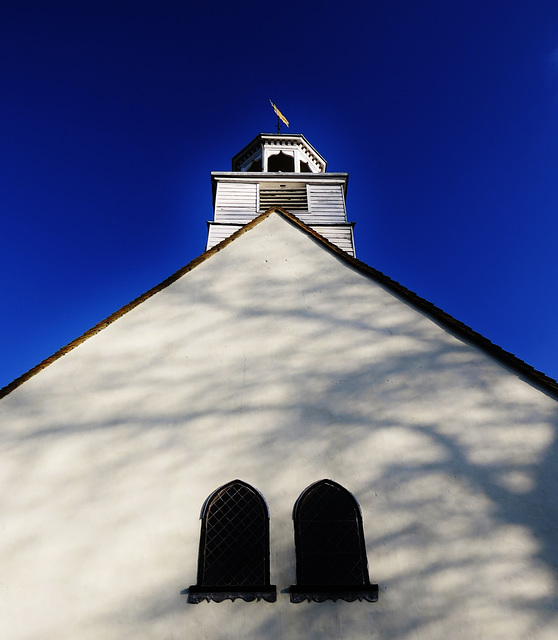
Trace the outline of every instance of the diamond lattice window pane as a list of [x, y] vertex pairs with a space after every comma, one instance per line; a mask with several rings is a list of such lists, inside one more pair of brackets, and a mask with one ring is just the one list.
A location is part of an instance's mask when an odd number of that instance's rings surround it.
[[269, 584], [269, 525], [267, 508], [261, 495], [250, 486], [240, 481], [234, 481], [215, 492], [209, 499], [203, 514], [200, 548], [198, 584], [206, 586], [226, 586], [237, 587]]
[[295, 508], [295, 537], [297, 564], [297, 585], [369, 585], [366, 555], [361, 517], [357, 502], [349, 492], [332, 480], [324, 480], [313, 485], [301, 494]]

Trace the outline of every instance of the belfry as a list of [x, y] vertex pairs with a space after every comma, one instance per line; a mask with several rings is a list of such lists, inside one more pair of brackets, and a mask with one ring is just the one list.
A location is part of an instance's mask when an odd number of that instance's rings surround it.
[[232, 172], [212, 172], [214, 219], [210, 222], [207, 247], [209, 249], [271, 207], [281, 207], [290, 212], [321, 235], [350, 255], [355, 256], [353, 232], [353, 224], [348, 222], [345, 207], [348, 177], [348, 173], [327, 173], [325, 160], [301, 134], [260, 134], [232, 158]]

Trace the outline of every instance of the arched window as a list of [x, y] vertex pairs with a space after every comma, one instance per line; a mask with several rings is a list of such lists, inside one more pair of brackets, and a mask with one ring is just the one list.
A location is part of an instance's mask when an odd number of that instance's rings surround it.
[[239, 598], [248, 601], [264, 599], [269, 602], [276, 601], [276, 587], [270, 584], [269, 561], [269, 518], [266, 504], [261, 494], [249, 485], [239, 480], [235, 480], [218, 489], [209, 496], [203, 508], [198, 565], [198, 583], [189, 588], [189, 602], [196, 603], [206, 600], [221, 601], [228, 598], [233, 600]]
[[300, 495], [295, 505], [293, 514], [295, 534], [297, 584], [290, 587], [291, 602], [336, 600], [340, 599], [351, 601], [364, 599], [372, 602], [378, 600], [378, 585], [370, 584], [369, 579], [362, 521], [359, 505], [351, 493], [334, 481], [325, 479], [311, 485]]

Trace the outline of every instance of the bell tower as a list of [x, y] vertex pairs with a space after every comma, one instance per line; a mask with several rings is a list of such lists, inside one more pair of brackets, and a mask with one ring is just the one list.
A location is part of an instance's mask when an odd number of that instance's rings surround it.
[[209, 227], [207, 249], [211, 248], [260, 214], [274, 206], [281, 207], [288, 211], [350, 255], [355, 256], [353, 232], [354, 223], [347, 222], [345, 205], [348, 177], [348, 173], [326, 173], [327, 162], [301, 134], [261, 134], [232, 158], [232, 172], [212, 172], [214, 219], [208, 223]]

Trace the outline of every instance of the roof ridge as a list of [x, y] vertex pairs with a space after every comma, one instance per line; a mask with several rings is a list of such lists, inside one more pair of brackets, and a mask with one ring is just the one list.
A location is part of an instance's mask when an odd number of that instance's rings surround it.
[[558, 382], [528, 364], [513, 354], [500, 347], [435, 305], [381, 272], [345, 252], [291, 213], [280, 207], [271, 207], [212, 248], [207, 250], [161, 282], [123, 306], [41, 362], [0, 389], [0, 400], [49, 365], [69, 352], [160, 291], [172, 284], [245, 233], [253, 228], [273, 213], [277, 213], [323, 245], [344, 262], [374, 280], [402, 298], [414, 307], [426, 313], [429, 317], [463, 338], [473, 343], [487, 353], [554, 396], [558, 399]]

